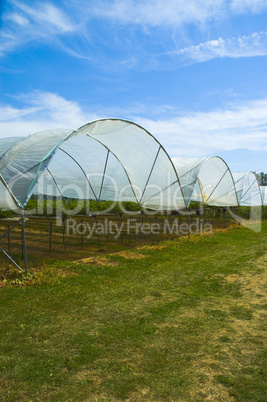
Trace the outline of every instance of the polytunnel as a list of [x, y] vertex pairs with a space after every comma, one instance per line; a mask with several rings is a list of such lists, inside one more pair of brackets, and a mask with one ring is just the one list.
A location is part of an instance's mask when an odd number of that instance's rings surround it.
[[199, 201], [208, 205], [219, 206], [237, 206], [238, 204], [233, 177], [229, 168], [225, 161], [219, 157], [213, 156], [214, 157], [202, 158], [182, 158], [178, 157], [172, 158], [173, 163], [177, 171], [187, 207], [191, 201]]
[[140, 126], [127, 120], [115, 119], [101, 119], [87, 124], [74, 131], [68, 130], [50, 130], [30, 135], [24, 138], [2, 139], [0, 145], [0, 166], [2, 195], [0, 200], [2, 209], [24, 208], [33, 192], [48, 195], [82, 199], [121, 201], [133, 201], [144, 207], [159, 210], [171, 210], [185, 207], [184, 197], [180, 185], [177, 173], [170, 158], [163, 147], [150, 133]]
[[233, 176], [235, 183], [238, 201], [240, 206], [262, 206], [262, 198], [260, 190], [257, 179], [254, 173], [249, 171], [250, 172], [233, 172]]
[[265, 206], [267, 206], [267, 186], [259, 186], [261, 194], [262, 200], [262, 204]]

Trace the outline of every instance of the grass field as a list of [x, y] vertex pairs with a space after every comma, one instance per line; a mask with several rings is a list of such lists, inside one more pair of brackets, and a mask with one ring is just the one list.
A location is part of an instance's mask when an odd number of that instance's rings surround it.
[[89, 258], [79, 263], [48, 258], [33, 261], [29, 276], [26, 280], [17, 271], [1, 268], [1, 280], [7, 278], [0, 290], [0, 401], [7, 401], [188, 401], [267, 401], [266, 372], [267, 363], [265, 330], [266, 314], [267, 223], [259, 233], [240, 227], [220, 231], [212, 236], [194, 236], [189, 239], [178, 239]]

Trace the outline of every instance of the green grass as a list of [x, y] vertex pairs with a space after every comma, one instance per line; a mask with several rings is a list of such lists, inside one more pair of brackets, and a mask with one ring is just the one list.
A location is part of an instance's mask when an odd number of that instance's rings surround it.
[[120, 253], [110, 255], [107, 259], [115, 266], [76, 264], [67, 261], [43, 260], [40, 267], [32, 269], [27, 280], [17, 275], [18, 281], [14, 281], [14, 273], [0, 290], [0, 401], [116, 401], [120, 400], [141, 401], [267, 401], [266, 384], [265, 320], [266, 306], [267, 227], [265, 223], [260, 234], [241, 227], [211, 236], [198, 236], [191, 239], [164, 242], [154, 247], [148, 246], [135, 250], [135, 256], [144, 258], [126, 258]]

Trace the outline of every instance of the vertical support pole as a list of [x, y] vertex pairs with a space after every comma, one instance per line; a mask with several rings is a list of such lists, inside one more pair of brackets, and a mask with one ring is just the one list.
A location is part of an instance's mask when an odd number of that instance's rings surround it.
[[120, 239], [122, 245], [123, 242], [123, 237], [122, 233], [123, 229], [123, 215], [121, 212], [120, 217], [120, 224], [121, 222], [120, 227]]
[[68, 257], [67, 248], [66, 250], [65, 236], [65, 232], [66, 224], [65, 226], [66, 216], [63, 216], [63, 230], [62, 234], [63, 238], [63, 245], [66, 256]]
[[107, 234], [107, 244], [109, 241], [109, 220], [107, 217], [106, 221], [106, 225], [107, 231], [106, 236]]
[[8, 252], [11, 257], [12, 257], [12, 253], [11, 240], [11, 234], [10, 227], [8, 224]]
[[25, 222], [24, 211], [22, 208], [21, 212], [21, 216], [22, 232], [22, 241], [23, 253], [24, 263], [26, 275], [28, 274], [28, 266], [27, 255], [26, 244], [25, 227]]
[[240, 204], [238, 203], [237, 211], [238, 219], [239, 217], [238, 224], [241, 225], [241, 219], [242, 219], [240, 215], [240, 211], [241, 213], [240, 208]]
[[187, 206], [187, 219], [188, 233], [188, 238], [190, 241], [190, 220], [189, 209]]
[[100, 252], [101, 249], [100, 238], [100, 236], [98, 228], [98, 224], [97, 217], [98, 217], [97, 213], [93, 215], [93, 216], [95, 220], [95, 225], [97, 233], [98, 247]]
[[49, 252], [51, 256], [52, 253], [52, 239], [53, 223], [51, 222], [49, 222]]
[[83, 223], [83, 219], [81, 219], [80, 222], [82, 230], [81, 231], [81, 247], [83, 250], [84, 246], [84, 238]]

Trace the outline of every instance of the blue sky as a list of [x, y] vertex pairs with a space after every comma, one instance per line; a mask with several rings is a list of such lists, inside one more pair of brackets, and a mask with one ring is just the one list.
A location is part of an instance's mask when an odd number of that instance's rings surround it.
[[32, 1], [2, 0], [0, 8], [1, 17], [0, 34], [0, 137], [25, 135], [51, 128], [67, 128], [74, 129], [94, 119], [106, 117], [117, 117], [131, 120], [139, 124], [155, 135], [171, 156], [189, 157], [218, 155], [224, 158], [233, 171], [253, 170], [267, 172], [267, 0], [100, 0]]

